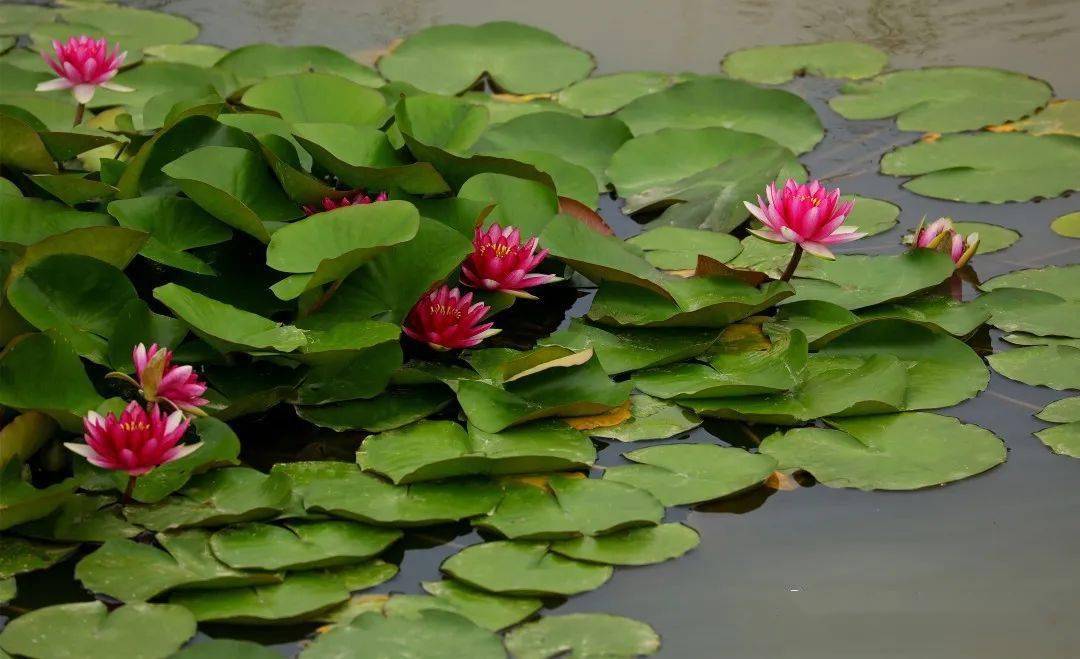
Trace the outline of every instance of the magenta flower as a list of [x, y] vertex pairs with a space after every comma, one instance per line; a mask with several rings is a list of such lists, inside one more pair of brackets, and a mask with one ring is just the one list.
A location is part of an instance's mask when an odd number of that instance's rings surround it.
[[490, 309], [485, 303], [472, 301], [472, 293], [461, 294], [459, 289], [443, 285], [423, 295], [407, 316], [403, 329], [406, 335], [437, 350], [447, 350], [467, 348], [475, 346], [485, 339], [498, 333], [491, 322], [480, 323]]
[[94, 40], [88, 36], [71, 37], [66, 43], [58, 41], [52, 43], [55, 53], [55, 60], [43, 51], [42, 56], [59, 77], [39, 84], [36, 91], [50, 91], [70, 88], [76, 100], [81, 106], [89, 103], [98, 87], [122, 92], [133, 91], [130, 88], [110, 82], [117, 73], [126, 56], [126, 51], [121, 53], [118, 43], [110, 53], [105, 39]]
[[336, 200], [328, 197], [324, 198], [321, 203], [322, 209], [315, 205], [308, 206], [308, 205], [303, 206], [304, 213], [308, 216], [327, 211], [356, 204], [365, 205], [388, 200], [388, 195], [386, 191], [381, 192], [373, 198], [368, 195], [365, 191], [361, 190], [350, 196], [346, 195]]
[[462, 283], [473, 288], [499, 291], [523, 298], [536, 299], [524, 289], [560, 280], [558, 276], [547, 274], [530, 274], [548, 255], [547, 249], [536, 252], [538, 240], [535, 236], [522, 245], [519, 231], [514, 226], [503, 228], [493, 223], [486, 232], [477, 227], [473, 242], [474, 249], [462, 268]]
[[922, 221], [915, 232], [905, 238], [904, 242], [915, 248], [931, 249], [947, 253], [953, 261], [956, 269], [960, 269], [969, 262], [977, 250], [980, 240], [978, 233], [971, 233], [966, 238], [958, 232], [950, 219], [942, 217], [925, 227]]
[[104, 417], [93, 411], [89, 411], [84, 419], [85, 443], [64, 443], [68, 449], [86, 458], [91, 464], [106, 469], [126, 472], [133, 478], [147, 473], [156, 467], [189, 455], [200, 447], [201, 443], [183, 445], [178, 443], [188, 428], [190, 421], [178, 410], [167, 416], [163, 414], [156, 404], [151, 404], [148, 412], [138, 402], [129, 403], [118, 419], [112, 412]]
[[766, 226], [761, 230], [750, 230], [754, 234], [770, 242], [794, 243], [803, 250], [820, 257], [830, 259], [834, 257], [827, 245], [850, 242], [866, 235], [858, 232], [856, 228], [842, 225], [853, 207], [853, 201], [839, 203], [840, 189], [829, 190], [815, 180], [808, 185], [800, 185], [790, 178], [781, 190], [777, 190], [775, 183], [771, 183], [766, 190], [768, 201], [766, 205], [758, 195], [756, 206], [748, 202], [744, 202], [748, 210]]
[[163, 401], [170, 403], [174, 408], [193, 414], [202, 415], [200, 407], [209, 403], [202, 395], [207, 389], [207, 385], [201, 381], [190, 365], [179, 366], [171, 364], [173, 352], [154, 343], [147, 349], [141, 342], [133, 349], [132, 356], [136, 371], [137, 383], [145, 398], [150, 402]]

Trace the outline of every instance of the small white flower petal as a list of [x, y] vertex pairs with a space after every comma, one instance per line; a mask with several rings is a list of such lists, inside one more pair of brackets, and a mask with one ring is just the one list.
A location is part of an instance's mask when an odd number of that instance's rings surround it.
[[39, 83], [36, 87], [34, 91], [43, 92], [67, 89], [72, 88], [72, 83], [62, 77], [50, 80]]

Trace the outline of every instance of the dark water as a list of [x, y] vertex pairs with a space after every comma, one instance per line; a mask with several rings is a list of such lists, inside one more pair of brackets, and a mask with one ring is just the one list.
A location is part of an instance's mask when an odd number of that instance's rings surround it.
[[[701, 546], [686, 556], [657, 566], [618, 569], [609, 584], [556, 607], [555, 612], [611, 612], [647, 621], [664, 637], [660, 656], [756, 658], [1070, 658], [1080, 656], [1080, 590], [1075, 557], [1080, 548], [1079, 461], [1050, 453], [1031, 433], [1047, 426], [1030, 415], [1066, 393], [1018, 384], [994, 374], [987, 392], [947, 412], [995, 431], [1010, 448], [1007, 463], [985, 474], [944, 487], [908, 493], [870, 493], [817, 486], [790, 491], [760, 490], [740, 499], [670, 512], [702, 533]], [[714, 71], [724, 52], [753, 45], [834, 39], [864, 40], [891, 52], [893, 67], [957, 64], [996, 66], [1025, 72], [1051, 82], [1060, 98], [1080, 94], [1076, 65], [1080, 4], [1075, 0], [860, 1], [750, 0], [719, 2], [704, 0], [557, 0], [495, 3], [490, 0], [177, 0], [134, 4], [189, 16], [203, 26], [201, 41], [233, 47], [256, 41], [328, 45], [353, 54], [374, 50], [394, 38], [432, 24], [510, 19], [541, 26], [597, 54], [600, 72], [639, 69]], [[891, 200], [902, 208], [900, 227], [857, 244], [859, 252], [898, 250], [900, 236], [923, 216], [990, 222], [1017, 229], [1024, 237], [1007, 251], [976, 257], [974, 267], [983, 279], [1011, 270], [1080, 261], [1080, 243], [1049, 232], [1050, 220], [1080, 207], [1077, 197], [998, 206], [951, 203], [919, 197], [900, 188], [901, 180], [877, 174], [880, 155], [918, 136], [897, 132], [890, 121], [844, 123], [824, 105], [836, 84], [800, 79], [788, 87], [810, 100], [828, 128], [826, 140], [802, 159], [811, 172], [848, 192]], [[419, 538], [403, 554], [399, 576], [375, 592], [419, 592], [419, 581], [439, 579], [438, 563], [479, 538], [465, 529], [444, 529], [453, 542], [426, 549]], [[292, 652], [307, 628], [239, 630], [209, 629], [211, 636], [247, 636]], [[20, 594], [21, 603], [63, 601], [72, 587], [69, 571]], [[727, 426], [696, 430], [691, 439], [746, 444], [747, 437]], [[619, 213], [617, 202], [605, 199], [601, 211], [623, 236], [637, 226]], [[601, 464], [620, 462], [621, 445], [601, 451]], [[588, 300], [581, 300], [571, 313], [584, 313]], [[1007, 348], [993, 332], [995, 349]]]

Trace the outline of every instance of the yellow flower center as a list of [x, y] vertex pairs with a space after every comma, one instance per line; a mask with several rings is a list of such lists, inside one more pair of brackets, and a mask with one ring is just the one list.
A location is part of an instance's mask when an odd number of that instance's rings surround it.
[[804, 202], [808, 201], [815, 207], [819, 206], [821, 199], [817, 197], [815, 197], [808, 195], [804, 194], [798, 196], [798, 200]]
[[150, 429], [150, 425], [144, 422], [125, 422], [121, 424], [121, 428], [127, 432], [142, 431], [147, 431]]
[[455, 319], [460, 319], [462, 316], [462, 312], [455, 307], [447, 305], [437, 304], [432, 304], [429, 308], [431, 313], [434, 315], [451, 316]]

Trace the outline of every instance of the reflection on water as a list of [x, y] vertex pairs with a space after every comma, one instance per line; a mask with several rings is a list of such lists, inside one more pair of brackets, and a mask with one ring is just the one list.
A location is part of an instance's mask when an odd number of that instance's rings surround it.
[[[762, 488], [737, 498], [669, 513], [702, 533], [701, 547], [678, 560], [642, 568], [619, 569], [605, 587], [568, 600], [557, 612], [602, 611], [646, 620], [663, 635], [662, 657], [706, 657], [859, 659], [1014, 658], [1068, 658], [1080, 656], [1074, 552], [1080, 547], [1078, 461], [1051, 454], [1031, 433], [1045, 426], [1030, 415], [1063, 393], [1021, 385], [993, 374], [988, 392], [947, 412], [994, 430], [1010, 448], [1008, 463], [985, 474], [944, 487], [909, 493], [869, 493], [816, 486], [786, 491]], [[352, 53], [374, 50], [396, 37], [436, 23], [511, 19], [538, 25], [596, 53], [600, 71], [639, 69], [715, 71], [724, 52], [753, 45], [840, 38], [868, 41], [891, 52], [893, 67], [970, 63], [1011, 68], [1047, 79], [1063, 97], [1080, 95], [1080, 80], [1075, 74], [1075, 36], [1080, 30], [1080, 4], [1075, 0], [876, 0], [852, 2], [833, 0], [666, 0], [551, 0], [531, 3], [482, 0], [239, 0], [176, 0], [135, 3], [186, 15], [203, 25], [202, 41], [233, 47], [248, 43], [324, 44]], [[900, 180], [877, 174], [879, 156], [916, 136], [897, 132], [892, 121], [842, 123], [825, 103], [838, 83], [798, 79], [788, 86], [811, 102], [828, 127], [826, 139], [802, 159], [815, 177], [826, 177], [846, 191], [889, 200], [901, 206], [900, 227], [848, 247], [849, 251], [897, 250], [901, 233], [914, 227], [922, 215], [997, 223], [1020, 231], [1023, 240], [1002, 253], [979, 256], [973, 264], [983, 279], [1011, 270], [1080, 261], [1080, 242], [1057, 237], [1047, 229], [1052, 218], [1080, 207], [1075, 197], [997, 206], [953, 203], [919, 197], [900, 188]], [[400, 576], [370, 592], [419, 592], [419, 581], [439, 579], [440, 561], [482, 538], [465, 525], [413, 532], [392, 559], [401, 563]], [[261, 453], [247, 457], [262, 469], [303, 449], [305, 458], [351, 458], [357, 436], [304, 437], [259, 437]], [[85, 597], [73, 591], [70, 561], [47, 574], [19, 599], [35, 606]], [[772, 429], [711, 421], [692, 438], [751, 448]], [[279, 629], [206, 628], [209, 635], [254, 638], [290, 653], [311, 626]], [[564, 295], [533, 318], [533, 332], [550, 332], [566, 309], [577, 317], [587, 311], [590, 296]], [[621, 236], [639, 229], [617, 209], [621, 203], [604, 198], [600, 210]], [[615, 444], [600, 451], [601, 465], [619, 464], [624, 446]]]

